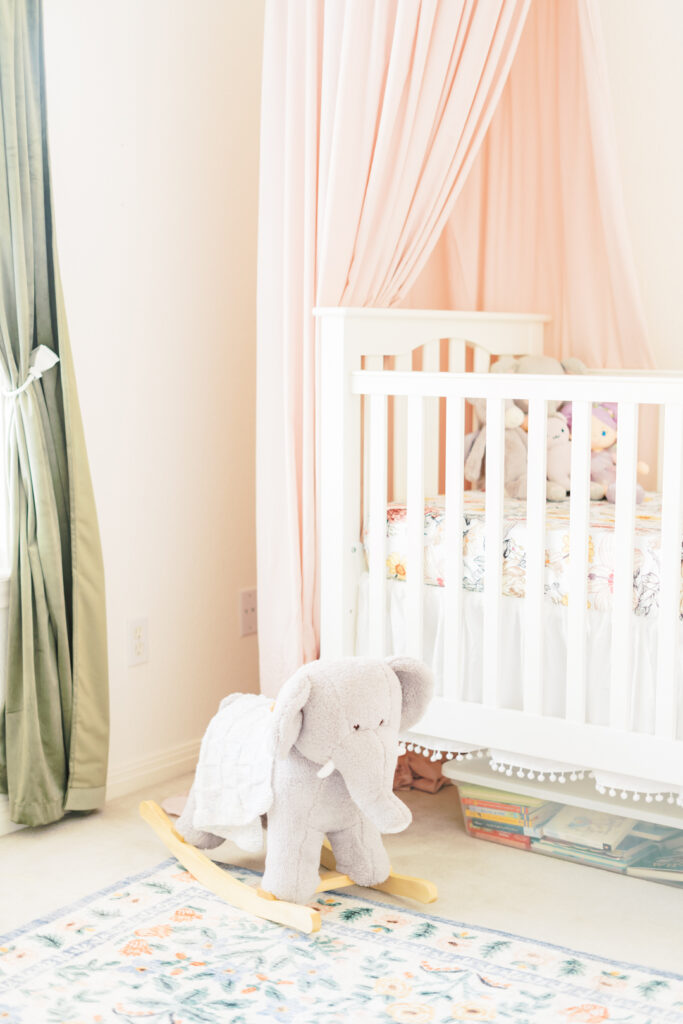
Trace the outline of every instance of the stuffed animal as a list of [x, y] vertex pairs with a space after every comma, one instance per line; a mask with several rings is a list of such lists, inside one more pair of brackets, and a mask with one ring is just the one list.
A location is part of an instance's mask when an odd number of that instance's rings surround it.
[[547, 483], [546, 495], [549, 500], [558, 501], [564, 499], [570, 491], [571, 479], [571, 442], [570, 431], [565, 416], [557, 412], [548, 416], [547, 425], [547, 465], [546, 469]]
[[[504, 487], [506, 496], [514, 498], [526, 497], [527, 461], [528, 437], [520, 424], [525, 415], [510, 402], [505, 414]], [[486, 422], [486, 401], [482, 399], [471, 399], [480, 427], [465, 437], [465, 452], [464, 475], [466, 480], [475, 485], [476, 489], [483, 489], [485, 482]], [[508, 419], [514, 425], [508, 426]]]
[[[561, 361], [546, 355], [524, 355], [519, 357], [503, 356], [490, 367], [492, 373], [545, 374], [583, 374], [587, 372], [586, 366], [579, 358], [571, 357]], [[548, 414], [550, 415], [558, 411], [564, 403], [560, 401], [548, 401]], [[524, 413], [528, 415], [528, 401], [524, 399], [516, 399], [514, 404], [518, 406]]]
[[[570, 437], [565, 418], [559, 412], [548, 417], [547, 442], [548, 446], [546, 498], [555, 501], [563, 500], [568, 493], [571, 456]], [[513, 498], [526, 498], [527, 480], [528, 434], [522, 426], [506, 427], [505, 434], [504, 465], [504, 482], [505, 496]], [[486, 402], [480, 399], [472, 399], [481, 427], [465, 437], [465, 453], [464, 476], [478, 489], [484, 489], [485, 483], [486, 420]]]
[[252, 853], [262, 849], [261, 815], [267, 814], [268, 838], [263, 889], [283, 900], [306, 904], [312, 899], [318, 884], [322, 840], [328, 836], [339, 870], [361, 885], [371, 886], [387, 879], [391, 867], [380, 836], [404, 830], [412, 820], [409, 808], [392, 792], [400, 732], [415, 726], [425, 711], [433, 692], [433, 675], [423, 663], [407, 657], [393, 657], [385, 661], [357, 658], [313, 662], [303, 666], [283, 686], [276, 700], [253, 694], [233, 694], [223, 701], [204, 736], [191, 794], [176, 827], [188, 842], [203, 848], [215, 847], [228, 837]]
[[[616, 475], [618, 407], [616, 403], [593, 404], [591, 423], [591, 485], [590, 492], [591, 500], [600, 500], [604, 498], [609, 502], [614, 503], [616, 496]], [[567, 403], [562, 409], [571, 430], [571, 403]], [[636, 483], [636, 503], [642, 502], [644, 495], [644, 489]], [[638, 471], [647, 472], [648, 468], [645, 463], [638, 463]]]

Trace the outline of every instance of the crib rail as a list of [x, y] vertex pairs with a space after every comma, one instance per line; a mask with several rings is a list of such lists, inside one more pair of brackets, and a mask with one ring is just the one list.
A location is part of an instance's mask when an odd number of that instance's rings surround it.
[[[421, 405], [427, 397], [446, 397], [452, 422], [447, 445], [448, 473], [447, 504], [449, 611], [446, 621], [460, 623], [459, 604], [463, 588], [450, 582], [462, 579], [462, 539], [461, 534], [463, 453], [461, 443], [464, 398], [487, 399], [487, 453], [486, 466], [483, 681], [481, 706], [469, 707], [457, 698], [463, 689], [458, 666], [458, 631], [448, 631], [444, 641], [446, 670], [440, 697], [429, 712], [429, 729], [444, 730], [444, 724], [454, 718], [453, 729], [465, 729], [468, 741], [510, 746], [510, 729], [517, 739], [543, 711], [542, 662], [542, 608], [546, 499], [545, 495], [546, 400], [561, 397], [573, 403], [566, 709], [564, 720], [543, 718], [548, 756], [575, 760], [589, 737], [597, 732], [606, 766], [614, 768], [616, 751], [624, 771], [642, 772], [642, 749], [633, 745], [631, 696], [628, 682], [631, 653], [629, 643], [633, 596], [633, 561], [638, 405], [641, 401], [665, 406], [662, 574], [658, 623], [658, 660], [654, 737], [636, 737], [647, 750], [648, 762], [670, 780], [683, 785], [683, 746], [678, 741], [678, 684], [679, 594], [681, 571], [681, 498], [683, 446], [683, 382], [666, 377], [586, 376], [566, 378], [468, 374], [379, 372], [358, 371], [351, 375], [351, 393], [372, 396], [372, 402], [385, 401], [388, 395], [406, 395], [410, 404], [407, 454], [409, 566], [421, 565], [424, 506]], [[620, 440], [615, 511], [615, 538], [618, 554], [614, 583], [612, 663], [609, 670], [610, 724], [608, 728], [586, 726], [586, 633], [588, 560], [591, 402], [616, 401], [619, 408]], [[524, 701], [521, 713], [500, 706], [499, 693], [501, 674], [499, 634], [502, 603], [502, 535], [504, 488], [504, 399], [530, 399], [527, 508], [528, 562], [524, 648]], [[421, 657], [423, 580], [421, 573], [408, 573], [409, 653]], [[386, 483], [382, 477], [368, 481], [376, 516], [385, 516]], [[379, 591], [378, 576], [386, 577], [383, 533], [380, 552], [370, 563], [371, 593]], [[533, 732], [533, 743], [538, 750], [538, 734]], [[376, 654], [385, 653], [378, 641]]]
[[[367, 457], [366, 470], [370, 628], [372, 651], [378, 657], [387, 653], [386, 528], [389, 400], [405, 403], [405, 441], [391, 457], [401, 461], [405, 482], [407, 513], [406, 652], [422, 657], [424, 592], [423, 571], [425, 493], [433, 495], [434, 468], [425, 457], [425, 440], [435, 399], [444, 404], [446, 558], [444, 668], [439, 692], [418, 729], [420, 733], [521, 752], [683, 786], [683, 722], [678, 720], [682, 681], [679, 677], [681, 553], [683, 498], [683, 380], [665, 374], [542, 376], [379, 369], [359, 369], [365, 336], [353, 353], [322, 360], [321, 407], [322, 584], [321, 653], [325, 658], [353, 653], [361, 509], [356, 477], [362, 475], [358, 429], [361, 401], [366, 402]], [[639, 411], [641, 405], [655, 405], [663, 410], [661, 572], [658, 612], [653, 625], [657, 635], [657, 663], [652, 731], [636, 731], [631, 685], [635, 504]], [[609, 693], [607, 724], [594, 726], [587, 719], [587, 636], [590, 503], [590, 416], [594, 402], [617, 402], [619, 413], [619, 457], [617, 465], [614, 540], [618, 554], [612, 584], [612, 657], [603, 679]], [[543, 683], [547, 402], [572, 401], [572, 437], [565, 707], [562, 715], [548, 711]], [[523, 623], [521, 707], [506, 706], [500, 694], [506, 666], [501, 661], [502, 592], [505, 432], [505, 399], [525, 399], [529, 401], [526, 512], [526, 567]], [[481, 700], [467, 700], [461, 645], [463, 614], [463, 478], [466, 399], [485, 398], [487, 411], [483, 610], [484, 640]], [[442, 322], [426, 327], [423, 340], [449, 336]], [[458, 364], [460, 340], [448, 348]], [[385, 352], [401, 351], [394, 337]]]
[[350, 390], [353, 394], [414, 395], [425, 397], [455, 396], [494, 399], [523, 398], [547, 400], [586, 400], [590, 402], [630, 402], [659, 405], [683, 403], [683, 378], [677, 375], [588, 373], [584, 375], [542, 375], [470, 373], [416, 373], [401, 371], [353, 371]]

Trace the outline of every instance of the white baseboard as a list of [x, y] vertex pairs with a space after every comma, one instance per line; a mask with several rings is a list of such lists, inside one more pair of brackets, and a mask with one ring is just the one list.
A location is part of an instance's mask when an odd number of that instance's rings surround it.
[[[154, 786], [195, 770], [199, 752], [201, 739], [184, 743], [152, 756], [129, 762], [109, 772], [107, 787], [107, 801], [115, 799], [145, 788]], [[12, 822], [9, 815], [9, 802], [6, 796], [0, 794], [0, 837], [26, 827]]]
[[6, 835], [25, 827], [25, 826], [17, 824], [11, 821], [9, 813], [9, 801], [6, 795], [0, 795], [0, 836]]
[[124, 796], [141, 789], [159, 784], [195, 770], [199, 754], [201, 739], [184, 743], [151, 756], [139, 759], [110, 770], [107, 783], [107, 801]]

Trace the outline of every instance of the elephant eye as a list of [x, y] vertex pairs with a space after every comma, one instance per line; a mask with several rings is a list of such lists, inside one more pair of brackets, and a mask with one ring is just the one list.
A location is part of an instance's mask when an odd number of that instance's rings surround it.
[[358, 730], [359, 728], [359, 724], [356, 724], [353, 726], [354, 730]]

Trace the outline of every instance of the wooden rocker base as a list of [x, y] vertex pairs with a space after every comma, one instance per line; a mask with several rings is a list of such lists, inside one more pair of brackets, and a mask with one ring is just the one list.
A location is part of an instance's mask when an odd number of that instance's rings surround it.
[[[171, 853], [196, 879], [199, 883], [232, 905], [258, 917], [308, 933], [320, 930], [321, 914], [313, 908], [280, 900], [264, 890], [255, 888], [238, 880], [212, 860], [201, 850], [185, 841], [160, 806], [155, 801], [143, 801], [139, 808], [141, 816], [154, 830]], [[437, 897], [437, 890], [434, 884], [425, 880], [391, 872], [387, 880], [372, 887], [389, 894], [411, 898], [424, 903], [432, 903]], [[326, 839], [321, 852], [321, 864], [325, 870], [316, 891], [320, 893], [354, 885], [353, 880], [337, 871], [333, 853]]]

